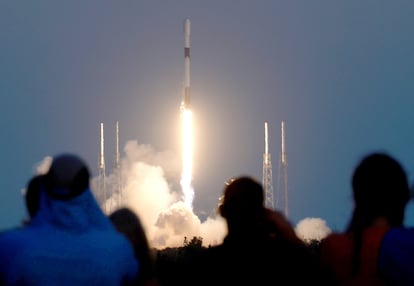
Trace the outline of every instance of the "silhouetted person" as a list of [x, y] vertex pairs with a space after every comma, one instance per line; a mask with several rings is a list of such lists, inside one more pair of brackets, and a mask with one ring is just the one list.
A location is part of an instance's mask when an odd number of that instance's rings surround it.
[[34, 217], [37, 212], [39, 208], [40, 203], [40, 199], [41, 189], [44, 189], [44, 175], [36, 175], [30, 179], [25, 192], [24, 197], [25, 204], [28, 217], [24, 220], [23, 224], [25, 224], [29, 223], [32, 218]]
[[139, 264], [134, 255], [133, 248], [125, 237], [117, 231], [98, 206], [89, 187], [89, 172], [85, 163], [77, 156], [70, 154], [62, 154], [53, 158], [50, 169], [44, 178], [44, 187], [40, 192], [40, 200], [38, 211], [27, 225], [19, 229], [13, 229], [0, 235], [0, 285], [129, 285], [137, 279]]
[[154, 258], [151, 252], [144, 228], [137, 214], [127, 207], [123, 207], [114, 211], [109, 217], [117, 230], [125, 235], [131, 243], [134, 249], [135, 255], [140, 263], [140, 270], [138, 280], [136, 285], [154, 286], [159, 285], [155, 275], [155, 271]]
[[322, 262], [331, 268], [339, 285], [384, 285], [378, 275], [377, 266], [378, 251], [382, 240], [391, 227], [401, 226], [403, 224], [405, 208], [409, 198], [409, 188], [405, 171], [398, 161], [386, 153], [372, 153], [363, 158], [354, 171], [352, 179], [352, 187], [354, 203], [354, 210], [348, 226], [344, 233], [333, 233], [321, 241], [320, 250]]
[[203, 285], [266, 285], [270, 284], [281, 285], [320, 285], [325, 277], [323, 275], [317, 261], [301, 240], [296, 236], [292, 227], [282, 214], [264, 207], [264, 191], [261, 184], [251, 177], [243, 176], [231, 180], [225, 187], [223, 197], [218, 209], [221, 216], [226, 219], [228, 232], [222, 244], [208, 248], [197, 255], [189, 263], [191, 270], [188, 270], [189, 280], [186, 284]]

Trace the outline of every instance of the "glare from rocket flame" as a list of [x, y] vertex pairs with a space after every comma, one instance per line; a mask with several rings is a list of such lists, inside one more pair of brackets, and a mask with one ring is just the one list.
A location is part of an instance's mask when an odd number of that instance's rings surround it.
[[184, 202], [186, 206], [192, 209], [194, 195], [194, 191], [192, 185], [192, 178], [193, 156], [193, 143], [192, 120], [192, 110], [182, 107], [181, 111], [182, 135], [182, 168], [181, 179], [180, 183], [184, 197]]

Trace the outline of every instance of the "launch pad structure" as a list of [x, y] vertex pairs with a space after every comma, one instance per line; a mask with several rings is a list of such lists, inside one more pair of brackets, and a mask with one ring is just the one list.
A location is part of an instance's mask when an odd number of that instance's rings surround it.
[[97, 189], [95, 195], [99, 204], [104, 212], [104, 213], [109, 214], [117, 208], [121, 206], [123, 199], [123, 193], [122, 186], [120, 158], [119, 147], [119, 123], [120, 122], [116, 121], [116, 146], [113, 171], [111, 183], [112, 184], [108, 184], [107, 180], [105, 164], [104, 143], [104, 124], [100, 122], [100, 149], [98, 167], [99, 172], [98, 176]]
[[263, 165], [262, 184], [264, 189], [265, 197], [265, 207], [272, 209], [276, 209], [280, 211], [288, 218], [288, 189], [287, 164], [287, 160], [285, 146], [285, 124], [283, 120], [281, 123], [281, 152], [278, 167], [278, 172], [276, 196], [273, 187], [273, 174], [272, 167], [271, 156], [268, 145], [269, 141], [268, 130], [268, 124], [269, 123], [265, 122], [265, 150], [263, 156]]
[[104, 156], [104, 127], [103, 123], [100, 123], [100, 150], [98, 164], [98, 172], [99, 170], [98, 179], [98, 189], [97, 196], [98, 202], [101, 202], [103, 210], [106, 214], [107, 211], [105, 202], [107, 200], [106, 179], [105, 161]]
[[288, 165], [285, 146], [285, 123], [283, 120], [281, 123], [281, 152], [278, 167], [278, 178], [276, 202], [276, 208], [280, 210], [284, 213], [285, 217], [288, 217], [289, 213], [288, 208], [288, 180], [287, 165]]
[[263, 171], [262, 184], [264, 189], [265, 195], [265, 205], [267, 208], [274, 209], [274, 197], [272, 171], [271, 154], [269, 153], [268, 144], [268, 125], [266, 121], [265, 124], [265, 150], [263, 156]]

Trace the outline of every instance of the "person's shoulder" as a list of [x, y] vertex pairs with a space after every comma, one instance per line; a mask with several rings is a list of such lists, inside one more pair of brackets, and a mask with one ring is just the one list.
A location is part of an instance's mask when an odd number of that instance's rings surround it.
[[0, 231], [0, 243], [4, 244], [5, 243], [9, 241], [16, 241], [17, 239], [18, 238], [23, 235], [24, 236], [27, 231], [27, 227], [20, 226], [18, 227], [13, 228], [5, 230], [4, 229], [1, 233]]
[[350, 235], [346, 233], [332, 232], [322, 239], [321, 239], [320, 243], [321, 245], [325, 245], [338, 244], [345, 243], [350, 240]]
[[392, 233], [396, 235], [403, 235], [414, 236], [414, 227], [395, 227], [390, 229], [389, 233]]
[[116, 264], [122, 261], [132, 260], [135, 259], [134, 249], [133, 246], [127, 238], [122, 234], [107, 228], [107, 230], [93, 230], [83, 234], [82, 236], [78, 236], [74, 237], [76, 241], [72, 242], [80, 248], [86, 249], [92, 246], [92, 250], [102, 250], [97, 252], [97, 257], [101, 256], [109, 258], [112, 262], [112, 263]]
[[18, 227], [6, 230], [0, 233], [0, 260], [6, 259], [16, 255], [21, 250], [28, 247], [32, 242], [34, 238], [31, 235], [25, 227]]
[[352, 246], [352, 238], [349, 234], [345, 233], [344, 233], [335, 232], [331, 233], [321, 240], [318, 247], [320, 255], [325, 256], [329, 256], [333, 253], [337, 252], [339, 250], [344, 251], [348, 251]]
[[123, 250], [129, 252], [132, 248], [133, 250], [133, 246], [126, 236], [116, 231], [108, 230], [110, 231], [103, 232], [102, 237], [103, 238], [104, 238], [103, 242], [108, 245], [111, 245], [112, 249], [116, 249], [118, 252]]
[[385, 234], [383, 243], [387, 244], [388, 243], [392, 244], [407, 245], [412, 245], [413, 248], [414, 246], [414, 227], [401, 227], [397, 228], [392, 228]]
[[414, 278], [412, 274], [412, 270], [414, 266], [414, 228], [410, 227], [409, 228], [402, 227], [398, 228], [393, 228], [388, 231], [381, 243], [378, 259], [378, 265], [379, 273], [387, 279], [389, 279], [397, 281], [403, 279], [409, 279], [400, 284], [403, 285], [413, 285]]

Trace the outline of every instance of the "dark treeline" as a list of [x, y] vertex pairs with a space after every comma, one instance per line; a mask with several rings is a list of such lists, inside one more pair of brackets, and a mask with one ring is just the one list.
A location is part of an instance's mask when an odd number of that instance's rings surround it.
[[[152, 251], [154, 258], [156, 275], [160, 284], [163, 285], [178, 285], [183, 282], [183, 278], [185, 275], [192, 257], [202, 251], [211, 247], [211, 245], [203, 246], [203, 238], [194, 236], [193, 238], [189, 239], [184, 237], [182, 246], [176, 247], [169, 247], [162, 249], [153, 248]], [[305, 240], [306, 247], [317, 256], [318, 253], [320, 242], [319, 240], [314, 239], [312, 240]]]

